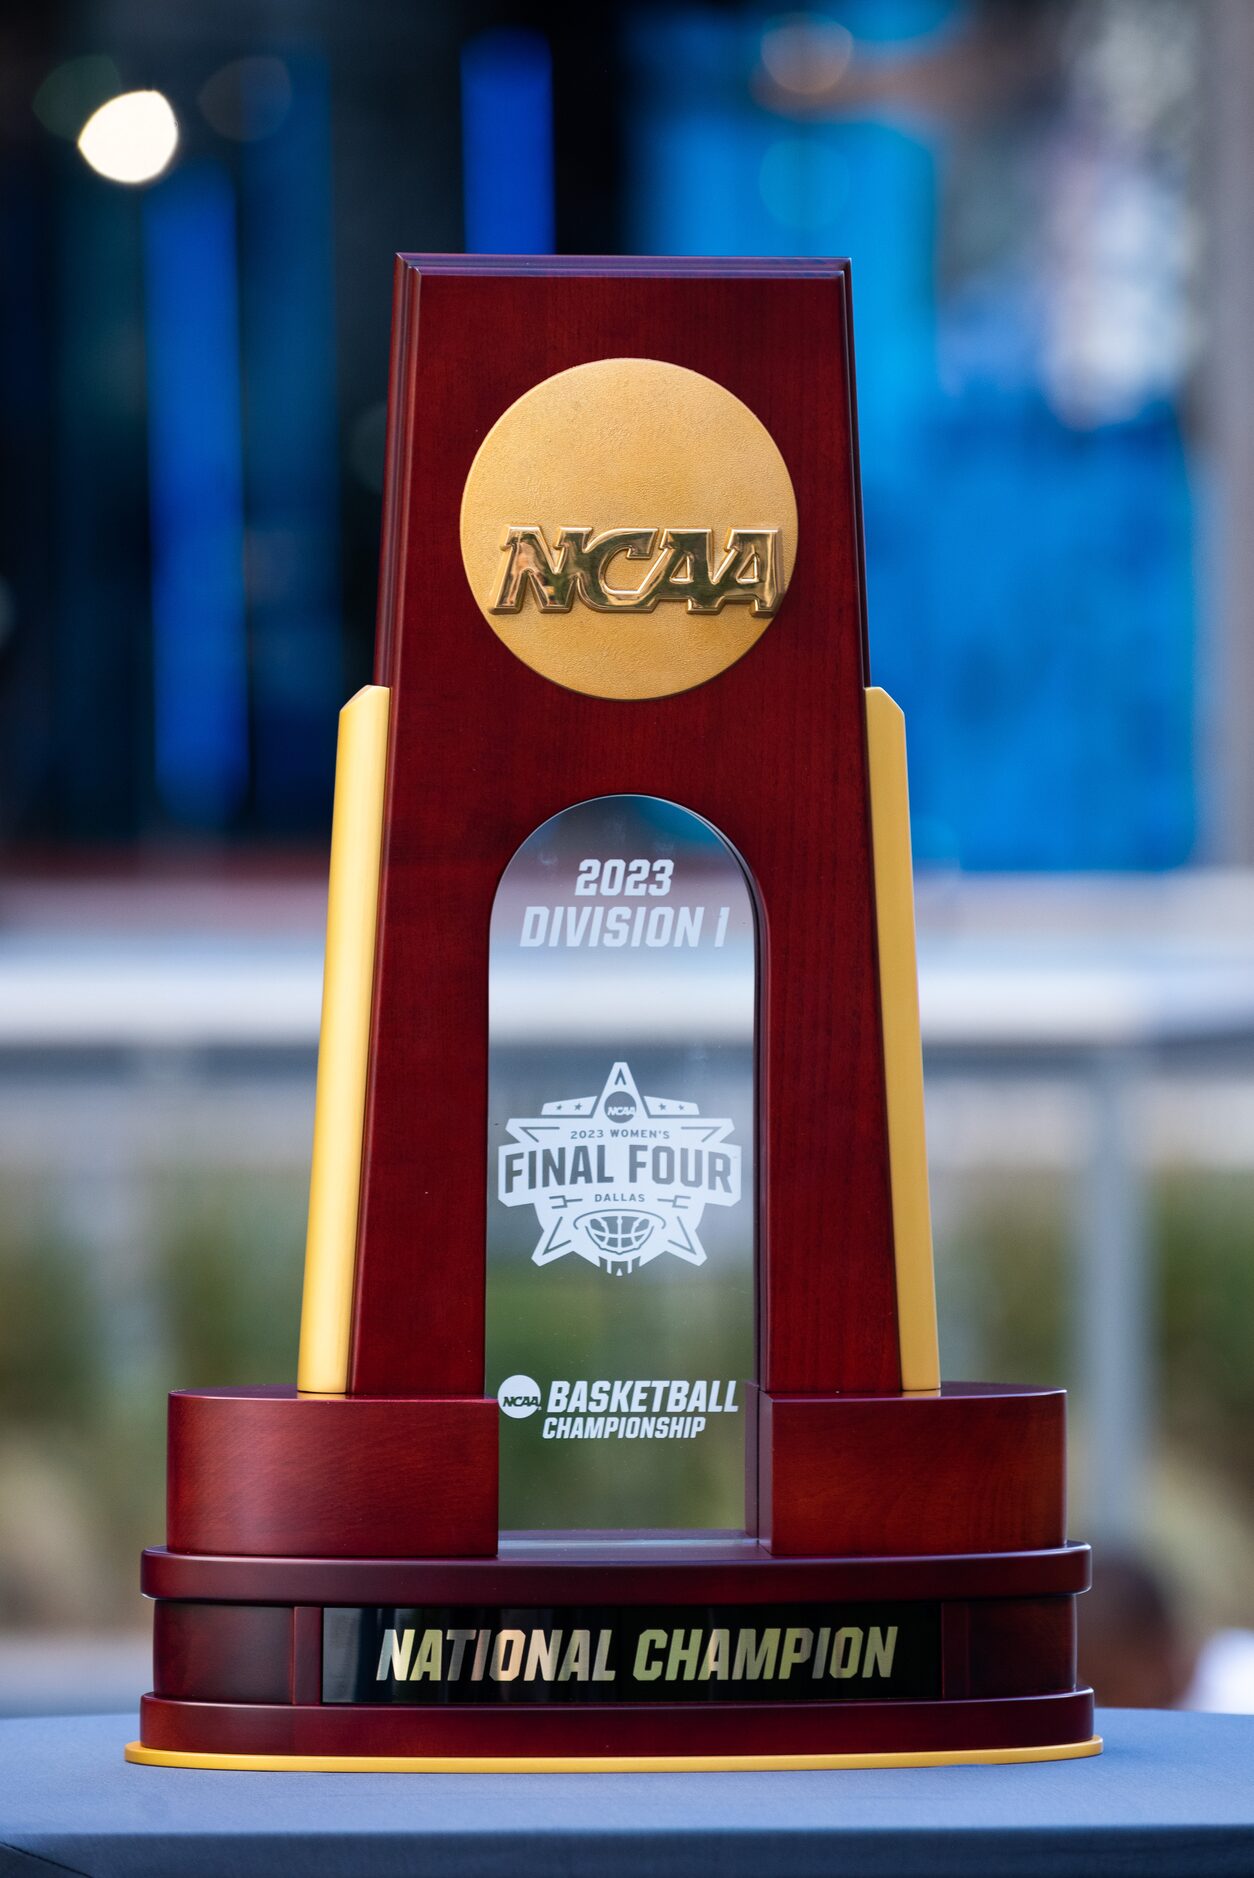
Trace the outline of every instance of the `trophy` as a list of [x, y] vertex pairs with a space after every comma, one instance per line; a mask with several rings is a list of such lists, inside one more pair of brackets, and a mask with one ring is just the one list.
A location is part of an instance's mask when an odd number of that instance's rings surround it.
[[1091, 1691], [1076, 1686], [1075, 1597], [1088, 1584], [1089, 1550], [1065, 1540], [1063, 1392], [939, 1381], [902, 716], [869, 678], [848, 263], [842, 262], [402, 257], [397, 261], [376, 677], [341, 714], [298, 1386], [177, 1392], [169, 1402], [168, 1545], [144, 1554], [143, 1589], [155, 1602], [154, 1678], [132, 1760], [196, 1767], [451, 1770], [821, 1767], [1062, 1759], [1095, 1753]]

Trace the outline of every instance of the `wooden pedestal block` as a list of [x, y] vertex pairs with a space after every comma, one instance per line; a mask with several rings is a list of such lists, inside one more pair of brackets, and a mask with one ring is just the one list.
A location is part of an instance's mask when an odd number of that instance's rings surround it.
[[183, 1553], [336, 1557], [483, 1556], [497, 1547], [497, 1404], [482, 1398], [432, 1399], [300, 1396], [290, 1387], [180, 1391], [169, 1397], [167, 1531], [170, 1548]]
[[1062, 1545], [1065, 1537], [1065, 1392], [951, 1382], [937, 1393], [893, 1396], [779, 1396], [757, 1391], [757, 1508], [759, 1537], [775, 1556], [833, 1555], [846, 1557], [1030, 1550]]

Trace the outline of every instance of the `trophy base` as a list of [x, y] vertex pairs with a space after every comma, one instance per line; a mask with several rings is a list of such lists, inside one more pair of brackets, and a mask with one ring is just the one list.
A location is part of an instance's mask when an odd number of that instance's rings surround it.
[[213, 1754], [149, 1749], [138, 1740], [127, 1745], [124, 1759], [134, 1764], [215, 1771], [458, 1774], [764, 1772], [903, 1769], [949, 1766], [1010, 1765], [1088, 1758], [1103, 1752], [1102, 1737], [1094, 1736], [1085, 1741], [1035, 1747], [942, 1750], [894, 1753], [775, 1755], [520, 1757], [392, 1757]]
[[506, 1535], [495, 1557], [472, 1559], [333, 1559], [145, 1553], [142, 1587], [155, 1601], [154, 1692], [141, 1703], [141, 1740], [126, 1751], [139, 1764], [209, 1768], [457, 1772], [746, 1770], [984, 1764], [1077, 1758], [1097, 1753], [1091, 1691], [1075, 1687], [1075, 1597], [1089, 1582], [1088, 1548], [881, 1558], [779, 1558], [754, 1539], [680, 1534], [631, 1541], [585, 1535]]

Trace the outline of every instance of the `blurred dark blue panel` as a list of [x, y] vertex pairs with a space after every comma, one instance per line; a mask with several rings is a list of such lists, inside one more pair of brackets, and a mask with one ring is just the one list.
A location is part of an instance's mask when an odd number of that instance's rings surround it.
[[[1155, 395], [1117, 421], [1064, 422], [1032, 370], [1031, 292], [994, 276], [977, 350], [990, 369], [940, 376], [937, 351], [955, 316], [938, 298], [938, 217], [948, 145], [942, 116], [786, 117], [755, 102], [753, 85], [768, 15], [644, 8], [629, 21], [628, 246], [638, 253], [849, 254], [852, 258], [873, 671], [908, 713], [916, 858], [980, 869], [1161, 868], [1189, 859], [1196, 839], [1194, 488], [1176, 411]], [[830, 12], [876, 60], [893, 41], [922, 43], [966, 16], [954, 0], [848, 0]], [[1050, 263], [1042, 242], [1030, 250], [1041, 273]]]
[[865, 491], [875, 674], [907, 710], [917, 856], [976, 870], [1168, 868], [1189, 858], [1195, 841], [1193, 495], [1176, 414], [1160, 406], [1124, 423], [1077, 429], [1064, 424], [1038, 397], [968, 397], [920, 422], [902, 461], [875, 460]]
[[204, 161], [180, 168], [145, 195], [144, 210], [152, 573], [154, 742], [157, 789], [165, 810], [179, 824], [224, 828], [239, 810], [247, 787], [248, 743], [235, 216], [234, 193], [226, 172]]
[[128, 838], [148, 809], [149, 721], [149, 587], [147, 557], [135, 552], [147, 529], [147, 494], [140, 208], [135, 193], [93, 176], [72, 152], [74, 162], [48, 233], [55, 245], [54, 308], [49, 315], [55, 355], [52, 394], [53, 601], [50, 625], [55, 661], [52, 690], [43, 702], [50, 733], [48, 826], [82, 841]]
[[333, 780], [336, 717], [343, 698], [335, 345], [333, 325], [329, 80], [325, 62], [311, 53], [285, 57], [292, 87], [292, 104], [278, 129], [243, 146], [241, 193], [242, 311], [248, 590], [251, 627], [256, 820], [271, 834], [324, 828]]
[[464, 46], [461, 59], [462, 128], [465, 247], [468, 252], [534, 254], [551, 252], [554, 245], [554, 205], [551, 61], [548, 43], [539, 33], [521, 29], [500, 28], [481, 33]]
[[0, 194], [0, 269], [0, 828], [7, 836], [37, 813], [56, 751], [53, 727], [55, 689], [53, 553], [53, 461], [56, 441], [49, 421], [53, 379], [54, 323], [49, 316], [51, 277], [51, 189], [30, 155], [13, 150], [6, 160]]

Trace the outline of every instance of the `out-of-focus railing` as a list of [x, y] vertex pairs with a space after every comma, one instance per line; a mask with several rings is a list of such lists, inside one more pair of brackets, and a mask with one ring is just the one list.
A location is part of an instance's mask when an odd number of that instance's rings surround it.
[[[1135, 879], [921, 880], [919, 898], [921, 1000], [933, 1167], [1040, 1161], [1068, 1173], [1072, 1199], [1074, 1367], [1088, 1414], [1091, 1522], [1107, 1537], [1136, 1534], [1154, 1437], [1146, 1170], [1164, 1155], [1254, 1168], [1254, 881], [1242, 875], [1197, 874]], [[64, 1182], [102, 1251], [132, 1249], [141, 1236], [144, 1178], [164, 1163], [299, 1168], [308, 1157], [321, 985], [322, 892], [314, 879], [147, 882], [9, 882], [0, 894], [0, 1168], [43, 1168]]]

